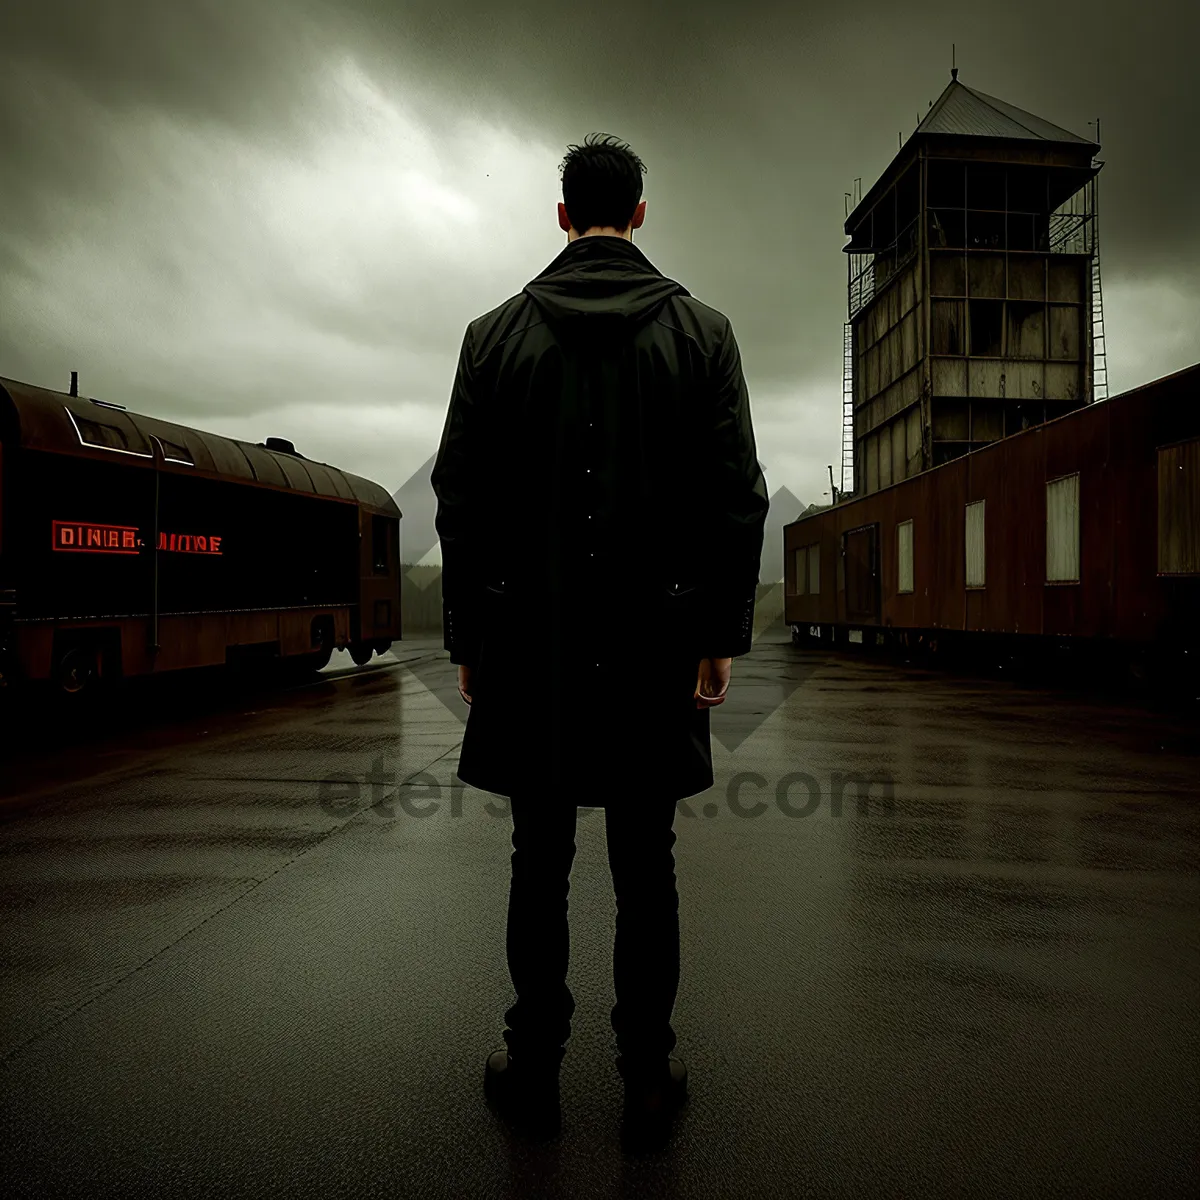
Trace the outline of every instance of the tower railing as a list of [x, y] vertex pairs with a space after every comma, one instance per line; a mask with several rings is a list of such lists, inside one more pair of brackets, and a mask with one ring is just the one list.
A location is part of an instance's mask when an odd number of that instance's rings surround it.
[[913, 217], [887, 246], [852, 252], [848, 255], [849, 265], [848, 314], [851, 319], [874, 298], [876, 291], [884, 287], [915, 255], [919, 247], [918, 226], [920, 217]]

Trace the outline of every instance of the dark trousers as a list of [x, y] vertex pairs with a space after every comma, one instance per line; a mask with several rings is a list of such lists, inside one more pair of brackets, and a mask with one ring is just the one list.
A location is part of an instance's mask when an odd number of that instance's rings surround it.
[[[678, 902], [673, 851], [675, 802], [641, 800], [605, 811], [607, 847], [617, 905], [613, 968], [616, 1002], [610, 1013], [619, 1053], [632, 1065], [664, 1060], [677, 1043], [670, 1020], [678, 988], [680, 964]], [[577, 808], [560, 797], [512, 796], [513, 854], [507, 929], [508, 962], [517, 1000], [506, 1013], [505, 1041], [514, 1056], [560, 1061], [570, 1034], [575, 1002], [566, 980], [569, 956], [568, 903], [569, 877], [575, 854]]]

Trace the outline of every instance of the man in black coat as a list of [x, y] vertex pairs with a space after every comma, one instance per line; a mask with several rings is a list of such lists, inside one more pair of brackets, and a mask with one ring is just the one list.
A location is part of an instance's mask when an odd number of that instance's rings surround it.
[[578, 806], [602, 807], [618, 910], [612, 1019], [626, 1091], [626, 1130], [657, 1138], [687, 1089], [671, 1023], [679, 976], [679, 923], [673, 852], [675, 804], [713, 786], [708, 710], [725, 698], [733, 658], [749, 651], [768, 495], [759, 463], [739, 351], [729, 320], [657, 270], [631, 240], [644, 219], [640, 158], [607, 137], [572, 147], [562, 165], [564, 249], [522, 292], [467, 326], [433, 477], [441, 548], [445, 643], [469, 711], [457, 775], [469, 785], [510, 798], [513, 848], [506, 949], [517, 1002], [506, 1012], [505, 1049], [489, 1057], [484, 1085], [503, 1110], [550, 1131], [558, 1128], [557, 1077], [575, 1005], [568, 986], [567, 902]]

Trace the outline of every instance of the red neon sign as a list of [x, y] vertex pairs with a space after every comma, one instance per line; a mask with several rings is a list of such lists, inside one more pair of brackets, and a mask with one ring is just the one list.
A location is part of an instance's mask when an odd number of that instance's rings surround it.
[[137, 527], [90, 523], [77, 523], [52, 520], [52, 549], [57, 551], [92, 552], [126, 554], [137, 554], [142, 543], [137, 536]]
[[159, 532], [158, 550], [206, 554], [222, 554], [220, 547], [222, 536], [180, 534]]
[[[54, 551], [86, 552], [137, 555], [145, 543], [138, 536], [138, 527], [84, 522], [69, 522], [52, 520], [52, 547]], [[160, 531], [157, 548], [161, 551], [215, 555], [222, 555], [223, 535], [195, 535]]]

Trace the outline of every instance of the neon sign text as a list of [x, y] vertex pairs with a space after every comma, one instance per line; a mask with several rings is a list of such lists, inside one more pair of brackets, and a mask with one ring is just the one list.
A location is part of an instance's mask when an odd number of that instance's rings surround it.
[[222, 536], [214, 536], [167, 533], [160, 531], [157, 549], [170, 551], [219, 555], [223, 553], [220, 547]]
[[[138, 527], [108, 524], [71, 522], [52, 520], [52, 547], [54, 551], [85, 552], [136, 555], [145, 544], [138, 534]], [[222, 555], [223, 535], [197, 535], [160, 531], [156, 549], [160, 551], [215, 555]]]
[[52, 524], [52, 546], [54, 551], [98, 552], [102, 553], [137, 554], [142, 542], [137, 536], [137, 527], [103, 524], [66, 522], [54, 520]]

